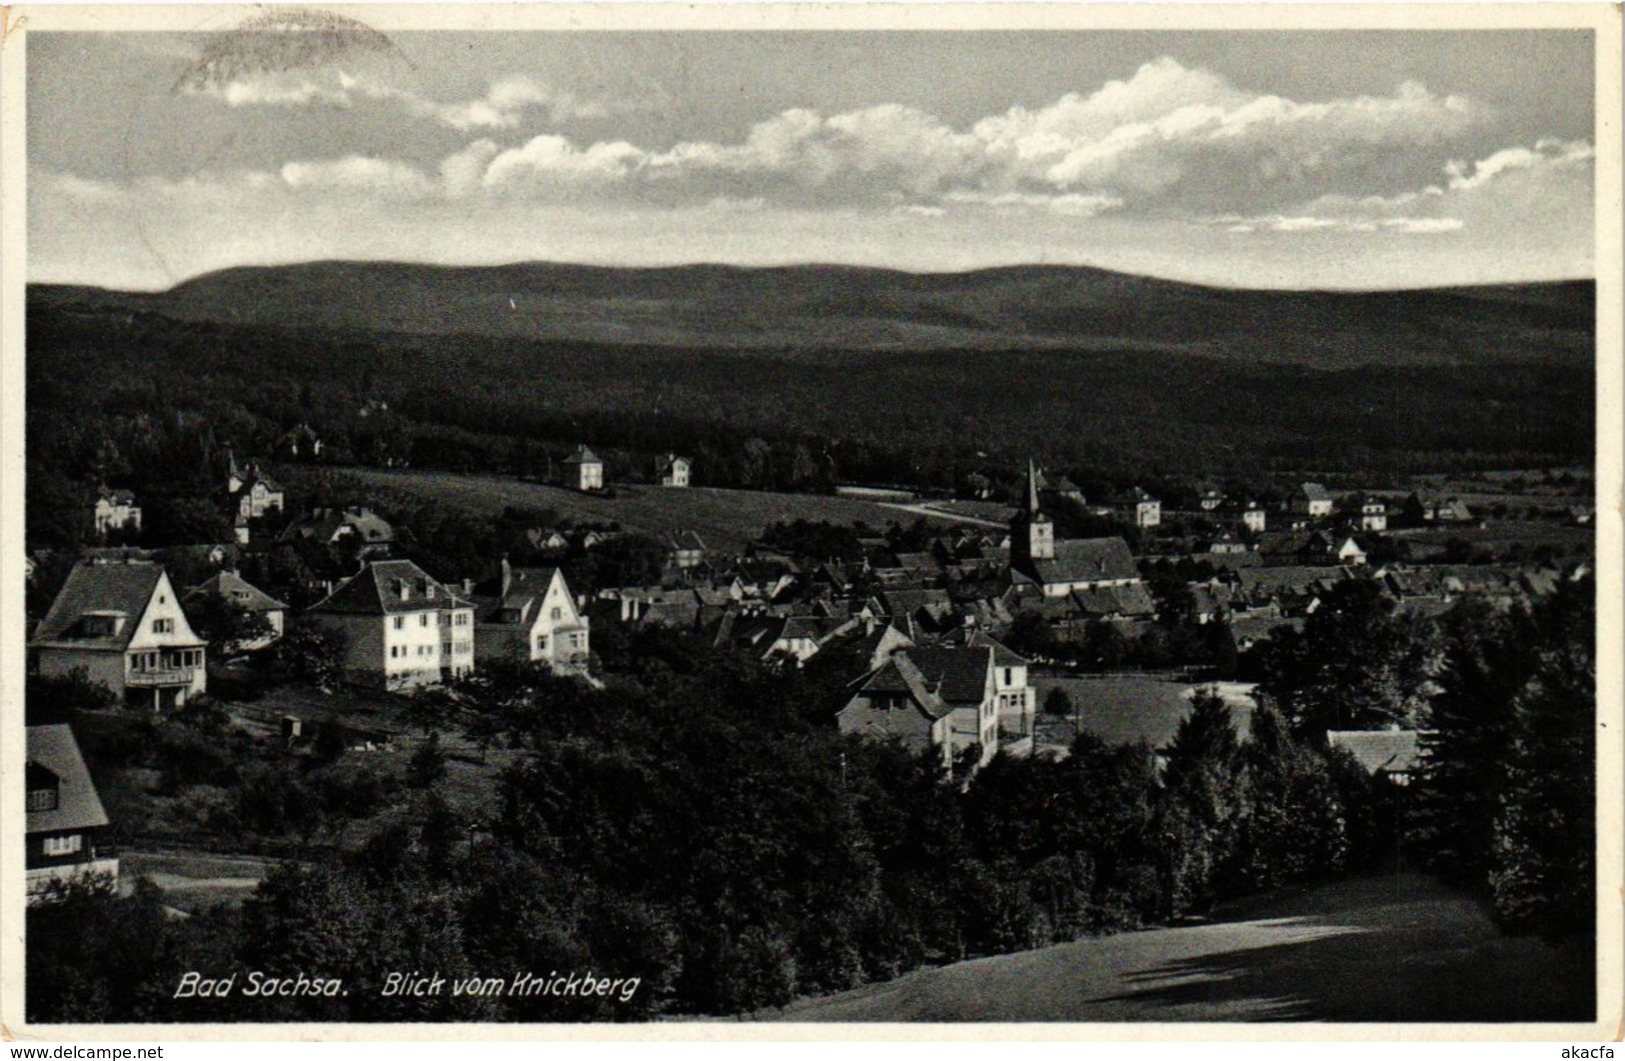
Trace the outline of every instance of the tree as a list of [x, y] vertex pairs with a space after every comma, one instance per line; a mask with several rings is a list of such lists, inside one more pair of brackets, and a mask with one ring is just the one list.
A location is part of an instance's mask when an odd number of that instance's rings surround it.
[[249, 611], [213, 593], [197, 593], [188, 598], [183, 605], [186, 616], [195, 633], [206, 641], [209, 659], [221, 662], [249, 648], [261, 646], [270, 641], [276, 632], [264, 613]]
[[1262, 673], [1258, 691], [1278, 707], [1299, 734], [1315, 743], [1323, 743], [1327, 730], [1402, 728], [1419, 728], [1426, 702], [1424, 692], [1430, 648], [1428, 630], [1397, 615], [1396, 607], [1374, 580], [1355, 580], [1338, 583], [1307, 618], [1302, 633], [1279, 627], [1260, 651]]
[[1595, 598], [1591, 581], [1567, 584], [1516, 622], [1518, 638], [1530, 647], [1528, 673], [1512, 700], [1513, 737], [1507, 759], [1507, 782], [1500, 795], [1489, 878], [1490, 890], [1498, 917], [1512, 929], [1542, 931], [1549, 934], [1593, 934], [1595, 913], [1594, 868], [1595, 846], [1596, 699], [1594, 658]]
[[426, 789], [431, 787], [445, 775], [445, 754], [442, 750], [438, 731], [431, 731], [427, 739], [421, 742], [409, 760], [405, 776], [406, 783], [413, 788]]
[[311, 618], [302, 616], [289, 621], [282, 637], [270, 649], [270, 663], [273, 671], [284, 679], [310, 683], [328, 691], [337, 688], [343, 681], [347, 646], [344, 634]]
[[1045, 714], [1060, 717], [1065, 717], [1071, 715], [1074, 709], [1074, 701], [1063, 685], [1055, 685], [1045, 697], [1043, 708]]
[[1591, 934], [1594, 920], [1595, 636], [1595, 583], [1587, 579], [1561, 584], [1553, 594], [1530, 607], [1500, 616], [1484, 608], [1459, 608], [1447, 619], [1448, 643], [1418, 797], [1419, 847], [1430, 854], [1430, 864], [1445, 874], [1487, 894], [1499, 919], [1509, 928], [1556, 934]]
[[1240, 741], [1228, 705], [1214, 690], [1200, 690], [1193, 699], [1191, 711], [1182, 721], [1165, 754], [1164, 797], [1157, 813], [1157, 835], [1163, 850], [1163, 879], [1165, 911], [1174, 916], [1212, 901], [1218, 871], [1231, 855], [1238, 823], [1245, 811], [1239, 768]]
[[1035, 609], [1026, 609], [1017, 613], [1005, 639], [1011, 650], [1031, 659], [1053, 658], [1057, 649], [1057, 642], [1053, 631], [1042, 613]]
[[1261, 890], [1339, 870], [1347, 864], [1351, 848], [1345, 820], [1346, 810], [1326, 759], [1319, 751], [1296, 738], [1274, 707], [1264, 705], [1253, 711], [1249, 738], [1241, 752], [1244, 788], [1228, 884], [1235, 890]]

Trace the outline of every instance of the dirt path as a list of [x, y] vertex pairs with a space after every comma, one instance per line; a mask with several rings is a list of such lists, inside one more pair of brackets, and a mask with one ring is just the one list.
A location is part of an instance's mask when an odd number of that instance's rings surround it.
[[798, 1021], [1325, 1021], [1358, 1022], [1593, 1020], [1592, 962], [1588, 947], [1501, 936], [1477, 902], [1419, 875], [1406, 873], [1273, 894], [1233, 906], [1210, 923], [1129, 933], [951, 965], [838, 995], [794, 1003], [775, 1019]]

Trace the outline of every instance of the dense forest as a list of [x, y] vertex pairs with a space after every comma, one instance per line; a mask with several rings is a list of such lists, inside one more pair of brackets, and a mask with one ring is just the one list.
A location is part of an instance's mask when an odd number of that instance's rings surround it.
[[[1566, 349], [1589, 334], [1585, 319], [1532, 317], [1523, 323], [1531, 345], [1552, 355], [1445, 365], [1398, 352], [1336, 367], [1172, 349], [1127, 338], [1080, 349], [1041, 345], [967, 349], [720, 348], [623, 344], [180, 319], [112, 297], [33, 288], [28, 307], [29, 543], [70, 546], [85, 537], [80, 514], [97, 483], [133, 487], [175, 533], [198, 533], [195, 501], [214, 490], [226, 445], [242, 457], [276, 457], [289, 429], [305, 423], [323, 440], [323, 462], [550, 476], [571, 447], [585, 441], [606, 457], [611, 480], [647, 480], [656, 454], [673, 449], [695, 459], [695, 484], [822, 492], [838, 481], [895, 483], [944, 492], [1007, 481], [1029, 456], [1070, 475], [1094, 498], [1137, 484], [1168, 491], [1203, 477], [1225, 477], [1266, 490], [1275, 471], [1360, 472], [1368, 487], [1420, 471], [1589, 464], [1593, 445], [1593, 368], [1589, 355]], [[1454, 300], [1454, 321], [1480, 304], [1495, 310], [1480, 324], [1520, 311], [1488, 298]], [[1449, 333], [1466, 358], [1475, 348], [1470, 329]]]

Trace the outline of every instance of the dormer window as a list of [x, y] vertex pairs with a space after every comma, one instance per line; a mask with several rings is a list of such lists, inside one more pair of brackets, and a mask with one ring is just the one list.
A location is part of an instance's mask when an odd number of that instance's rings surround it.
[[59, 805], [59, 790], [60, 780], [54, 772], [38, 763], [29, 761], [26, 768], [27, 798], [26, 807], [29, 812], [56, 810]]

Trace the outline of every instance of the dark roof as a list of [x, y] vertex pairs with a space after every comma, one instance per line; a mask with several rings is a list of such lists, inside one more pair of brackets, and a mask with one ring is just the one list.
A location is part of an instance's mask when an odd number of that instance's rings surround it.
[[[129, 643], [164, 573], [160, 565], [142, 560], [111, 563], [82, 562], [76, 565], [35, 633], [34, 643], [72, 641], [82, 646], [120, 649]], [[75, 637], [75, 629], [88, 612], [118, 612], [128, 617], [121, 633], [111, 638]]]
[[26, 830], [29, 834], [93, 828], [108, 825], [109, 821], [69, 724], [27, 726], [27, 759], [30, 765], [37, 764], [56, 776], [58, 787], [58, 803], [53, 810], [27, 811]]
[[860, 695], [873, 693], [908, 694], [926, 715], [934, 720], [947, 715], [951, 709], [940, 697], [934, 694], [920, 668], [908, 657], [916, 649], [895, 652], [864, 682], [859, 691]]
[[1327, 731], [1327, 742], [1330, 747], [1346, 749], [1369, 773], [1411, 772], [1416, 769], [1421, 759], [1419, 732], [1404, 730], [1384, 731]]
[[905, 656], [917, 667], [928, 688], [948, 704], [981, 703], [985, 694], [988, 673], [994, 657], [993, 649], [988, 648], [917, 648], [904, 650], [897, 655]]
[[581, 445], [568, 457], [561, 463], [568, 464], [602, 463], [602, 459], [595, 454], [586, 445]]
[[1306, 500], [1315, 501], [1332, 501], [1332, 496], [1322, 484], [1308, 482], [1301, 485], [1302, 494]]
[[968, 648], [991, 648], [994, 654], [993, 659], [994, 665], [999, 667], [1027, 665], [1030, 661], [1016, 653], [994, 638], [984, 632], [978, 632], [969, 639]]
[[219, 597], [250, 612], [283, 610], [288, 607], [285, 603], [272, 597], [248, 582], [235, 572], [223, 571], [189, 591], [186, 595], [187, 600], [199, 595], [211, 595]]
[[[470, 606], [471, 602], [455, 597], [447, 587], [432, 578], [413, 562], [404, 559], [369, 562], [361, 572], [341, 584], [333, 593], [310, 609], [314, 613], [378, 615], [416, 612]], [[400, 596], [403, 582], [408, 590], [406, 600]]]
[[682, 531], [674, 534], [669, 538], [669, 544], [676, 550], [696, 550], [703, 551], [706, 547], [704, 542], [695, 531]]
[[1025, 573], [1045, 584], [1090, 581], [1110, 581], [1138, 579], [1139, 573], [1127, 544], [1121, 537], [1056, 541], [1054, 559], [1033, 560]]
[[98, 497], [107, 499], [128, 505], [134, 503], [135, 496], [132, 490], [126, 489], [115, 489], [103, 486], [98, 489]]
[[350, 507], [342, 510], [331, 508], [319, 508], [291, 524], [281, 535], [282, 540], [291, 541], [301, 538], [313, 538], [325, 544], [334, 540], [341, 528], [349, 527], [356, 538], [365, 543], [389, 543], [395, 539], [394, 529], [386, 520], [365, 508]]
[[284, 488], [272, 478], [261, 471], [256, 463], [249, 467], [246, 475], [242, 476], [242, 484], [239, 492], [250, 489], [256, 483], [262, 483], [270, 492], [283, 492]]

